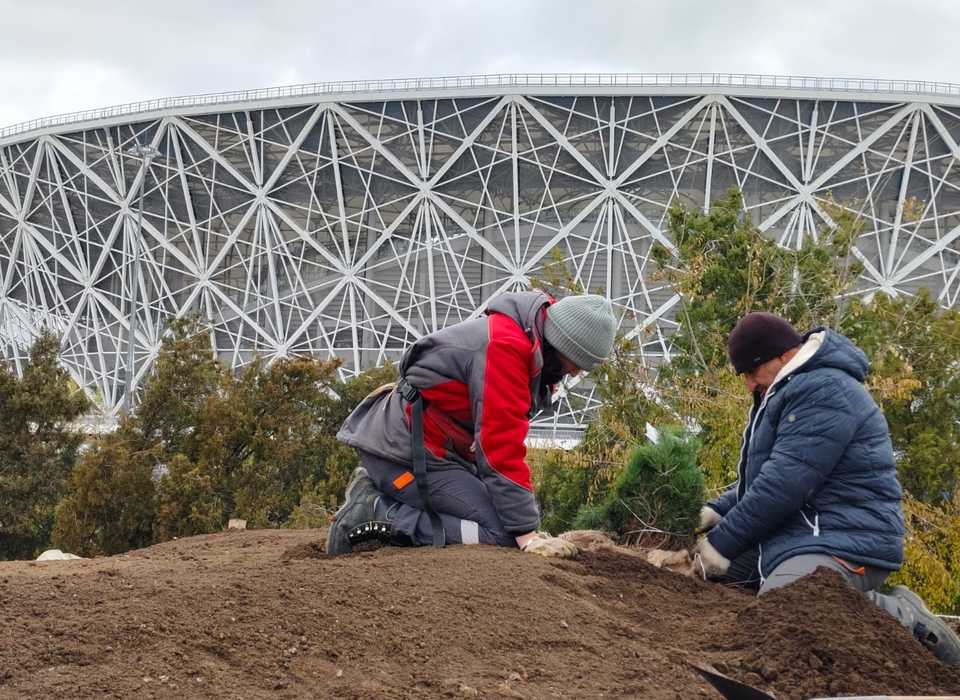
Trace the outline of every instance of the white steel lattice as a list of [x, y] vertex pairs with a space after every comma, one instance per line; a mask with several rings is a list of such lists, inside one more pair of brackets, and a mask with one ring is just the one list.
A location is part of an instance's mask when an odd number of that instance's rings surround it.
[[[650, 363], [669, 356], [675, 293], [654, 280], [647, 264], [652, 243], [671, 244], [664, 232], [666, 210], [672, 201], [707, 209], [712, 198], [734, 185], [742, 190], [753, 220], [784, 246], [796, 246], [830, 222], [822, 203], [830, 196], [854, 209], [866, 222], [855, 251], [864, 265], [862, 291], [909, 295], [926, 286], [947, 307], [960, 298], [960, 105], [947, 96], [936, 102], [862, 94], [743, 94], [727, 89], [684, 95], [665, 89], [602, 94], [601, 88], [569, 88], [564, 94], [527, 88], [499, 93], [382, 96], [377, 99], [302, 98], [302, 104], [255, 102], [207, 114], [171, 109], [138, 122], [113, 120], [0, 140], [0, 338], [3, 353], [21, 367], [30, 339], [45, 324], [63, 334], [63, 361], [109, 416], [118, 409], [125, 384], [130, 285], [138, 285], [135, 377], [148, 373], [168, 319], [197, 313], [209, 321], [217, 355], [238, 367], [258, 354], [270, 359], [301, 353], [340, 357], [346, 374], [399, 357], [406, 345], [423, 333], [476, 315], [498, 292], [526, 287], [558, 248], [584, 287], [609, 295]], [[588, 387], [574, 387], [564, 395], [549, 426], [575, 426], [596, 402]], [[142, 261], [134, 281], [132, 257], [141, 178], [144, 174]], [[139, 143], [160, 151], [148, 167], [127, 151]]]

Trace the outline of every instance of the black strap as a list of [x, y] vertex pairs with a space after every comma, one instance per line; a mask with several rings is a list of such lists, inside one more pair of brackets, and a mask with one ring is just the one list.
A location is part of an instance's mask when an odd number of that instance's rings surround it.
[[410, 403], [412, 408], [411, 435], [412, 466], [416, 485], [425, 511], [430, 519], [433, 537], [433, 544], [436, 548], [445, 546], [445, 534], [441, 520], [433, 508], [430, 500], [426, 466], [426, 455], [424, 439], [423, 414], [423, 399], [418, 389], [402, 378], [398, 383], [397, 388], [402, 397]]

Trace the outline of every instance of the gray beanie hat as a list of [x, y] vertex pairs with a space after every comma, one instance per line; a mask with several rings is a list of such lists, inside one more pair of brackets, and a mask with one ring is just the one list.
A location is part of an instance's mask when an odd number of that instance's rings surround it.
[[617, 322], [609, 300], [599, 295], [588, 294], [566, 297], [548, 307], [543, 333], [546, 341], [559, 352], [583, 370], [590, 371], [607, 358], [612, 352]]

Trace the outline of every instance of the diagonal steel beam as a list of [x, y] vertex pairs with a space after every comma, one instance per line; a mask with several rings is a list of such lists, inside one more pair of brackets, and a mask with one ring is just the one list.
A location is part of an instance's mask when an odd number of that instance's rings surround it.
[[[332, 110], [384, 158], [408, 179], [411, 185], [419, 190], [423, 196], [427, 197], [446, 213], [469, 236], [479, 245], [508, 269], [512, 266], [499, 249], [483, 237], [477, 233], [475, 228], [463, 220], [447, 203], [442, 200], [432, 191], [430, 184], [413, 173], [378, 139], [374, 136], [340, 105], [332, 105]], [[376, 241], [376, 249], [385, 242], [386, 238], [382, 236]], [[372, 245], [363, 259], [367, 259], [374, 250]]]
[[451, 167], [457, 162], [464, 152], [472, 146], [493, 120], [513, 99], [508, 96], [504, 96], [498, 100], [489, 112], [478, 124], [470, 134], [465, 138], [451, 155], [437, 170], [427, 183], [431, 188], [436, 186]]
[[891, 283], [896, 284], [903, 282], [912, 272], [924, 264], [931, 258], [941, 253], [956, 240], [960, 239], [960, 225], [957, 225], [947, 233], [901, 268], [892, 276]]
[[419, 190], [424, 190], [427, 184], [424, 180], [415, 174], [384, 145], [381, 140], [374, 136], [364, 127], [340, 104], [330, 104], [330, 110], [346, 123], [358, 134], [379, 154], [409, 181], [410, 185]]
[[922, 112], [918, 110], [912, 115], [906, 160], [903, 165], [903, 170], [897, 202], [895, 217], [891, 238], [888, 244], [888, 255], [886, 269], [893, 270], [895, 263], [896, 254], [903, 218], [904, 210], [914, 158], [917, 136], [920, 126], [920, 121]]
[[661, 230], [657, 227], [631, 202], [626, 198], [622, 192], [616, 191], [614, 194], [616, 201], [634, 217], [648, 232], [653, 238], [659, 242], [674, 256], [678, 255], [678, 251], [674, 244], [667, 238]]
[[307, 121], [289, 147], [284, 155], [274, 168], [272, 172], [263, 186], [263, 189], [266, 193], [271, 191], [291, 160], [298, 152], [303, 143], [321, 118], [325, 115], [326, 110], [324, 105], [318, 105], [312, 112]]
[[898, 110], [872, 133], [860, 142], [814, 180], [810, 184], [808, 189], [812, 192], [818, 190], [835, 175], [854, 159], [870, 149], [872, 145], [896, 125], [920, 107], [915, 104], [906, 104]]
[[722, 95], [717, 98], [719, 102], [749, 136], [780, 173], [784, 176], [789, 184], [801, 194], [806, 194], [806, 188], [770, 147], [765, 138], [759, 134], [727, 97]]
[[170, 118], [170, 124], [182, 133], [188, 136], [212, 160], [229, 173], [232, 178], [234, 179], [252, 195], [256, 196], [260, 193], [261, 189], [240, 172], [218, 151], [180, 117], [175, 116]]
[[614, 180], [614, 184], [618, 187], [622, 186], [629, 178], [653, 156], [672, 140], [674, 136], [692, 120], [697, 114], [710, 105], [716, 102], [716, 96], [706, 96], [701, 98], [669, 128], [665, 131], [637, 158]]
[[572, 145], [567, 137], [563, 134], [535, 107], [524, 96], [516, 96], [515, 101], [525, 109], [551, 136], [555, 141], [585, 169], [599, 186], [605, 185], [609, 181], [579, 150]]

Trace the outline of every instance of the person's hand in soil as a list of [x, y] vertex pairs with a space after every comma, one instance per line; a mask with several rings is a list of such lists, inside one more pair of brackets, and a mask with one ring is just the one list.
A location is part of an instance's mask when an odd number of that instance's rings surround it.
[[731, 562], [716, 550], [707, 537], [702, 538], [693, 551], [693, 569], [695, 574], [701, 576], [705, 581], [709, 578], [721, 576], [726, 573], [729, 568]]
[[579, 548], [572, 542], [551, 536], [547, 533], [534, 532], [517, 537], [517, 544], [523, 552], [541, 555], [546, 557], [571, 558], [579, 554]]

